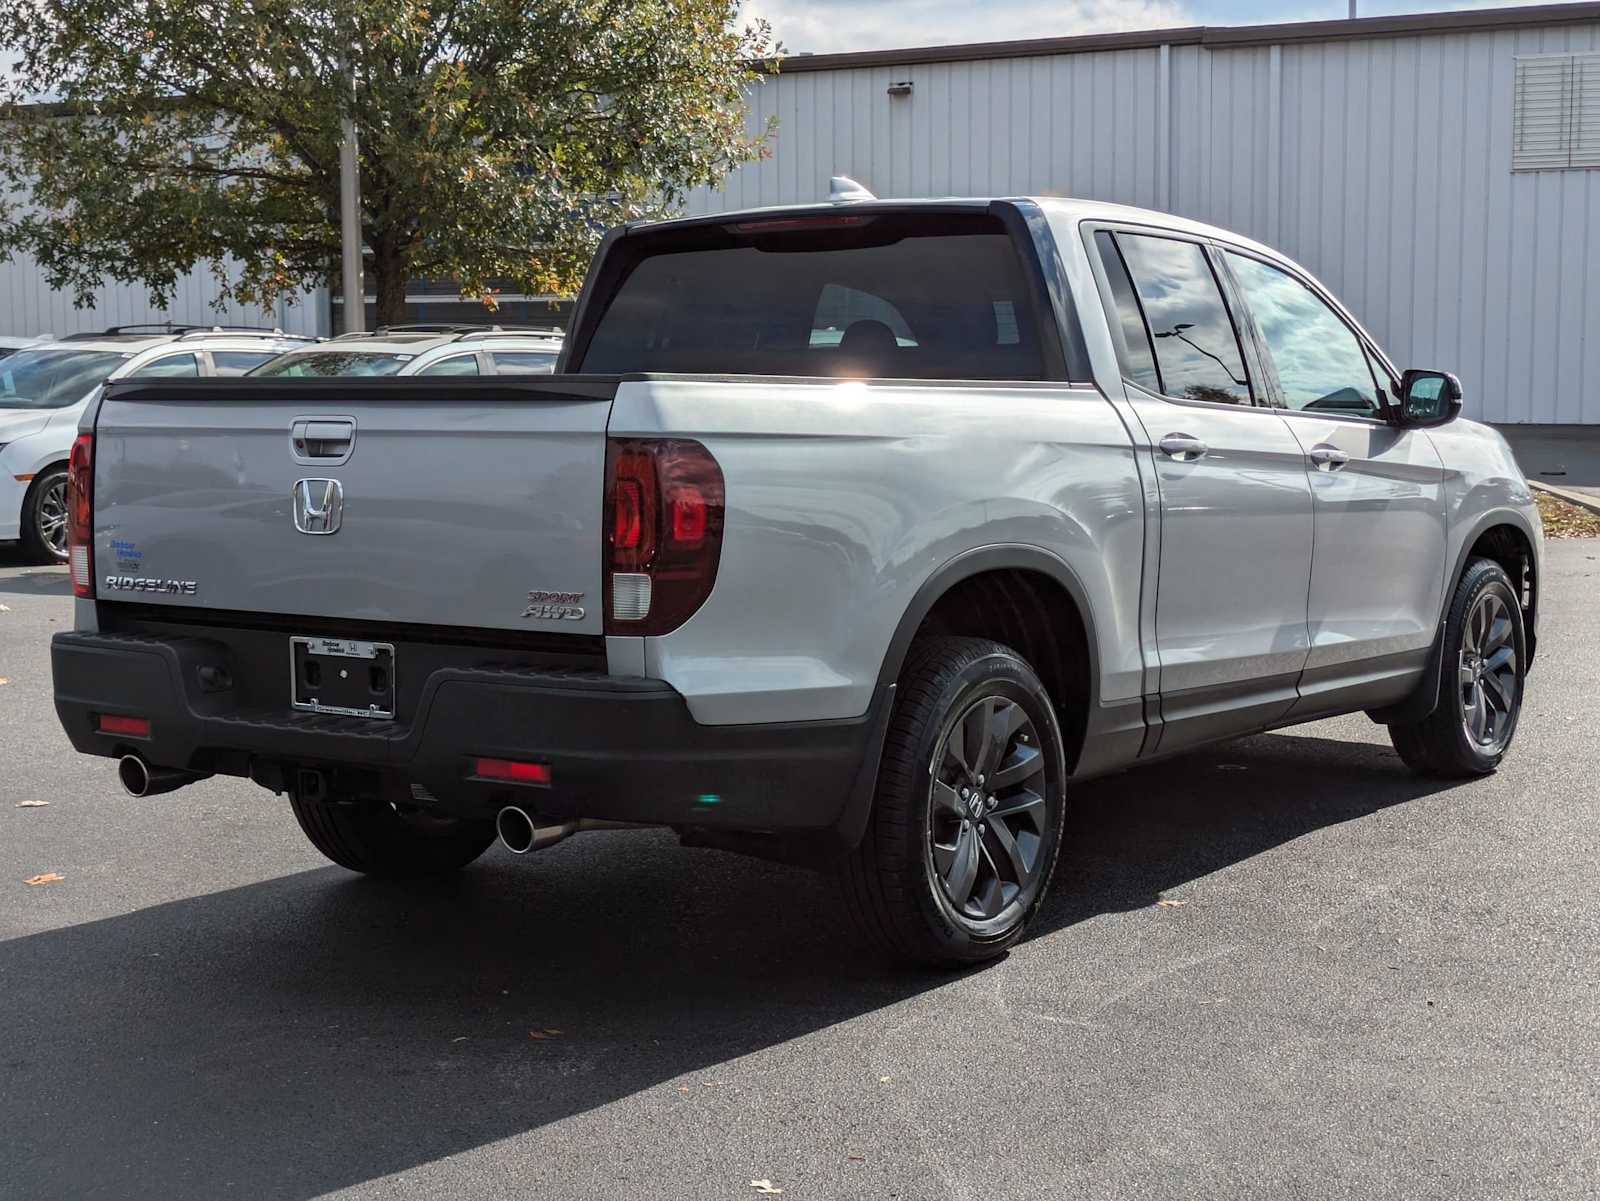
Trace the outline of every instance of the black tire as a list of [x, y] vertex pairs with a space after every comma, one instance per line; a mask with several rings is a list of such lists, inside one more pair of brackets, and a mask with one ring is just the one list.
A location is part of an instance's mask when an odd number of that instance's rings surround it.
[[67, 474], [65, 466], [55, 466], [38, 473], [25, 496], [22, 514], [21, 535], [25, 551], [30, 558], [51, 563], [63, 563], [67, 561], [64, 524], [59, 526], [54, 523], [65, 521], [64, 493]]
[[435, 818], [412, 810], [402, 811], [384, 800], [365, 798], [312, 799], [290, 791], [290, 801], [298, 823], [312, 844], [332, 862], [353, 871], [382, 877], [411, 878], [452, 873], [477, 859], [496, 838], [495, 822]]
[[[843, 891], [855, 923], [871, 939], [897, 956], [937, 966], [965, 966], [998, 957], [1020, 938], [1047, 891], [1062, 841], [1065, 770], [1062, 736], [1050, 698], [1031, 666], [1012, 649], [984, 638], [940, 636], [915, 642], [901, 674], [880, 766], [873, 809], [865, 836], [843, 867]], [[972, 786], [965, 795], [946, 776], [974, 783], [983, 762], [998, 764], [987, 774], [1009, 782], [988, 792]], [[973, 729], [986, 731], [974, 755], [948, 744], [973, 742]], [[1012, 722], [1021, 723], [1002, 738], [999, 731]]]
[[[1520, 712], [1527, 659], [1524, 624], [1518, 595], [1502, 566], [1489, 559], [1472, 559], [1457, 586], [1447, 614], [1440, 667], [1439, 701], [1431, 713], [1420, 721], [1388, 725], [1391, 741], [1404, 762], [1419, 775], [1460, 780], [1494, 772], [1509, 748]], [[1498, 657], [1499, 651], [1485, 657], [1475, 649], [1475, 642], [1499, 631], [1493, 640], [1512, 655], [1499, 669], [1486, 670], [1486, 661]], [[1491, 738], [1475, 737], [1475, 699], [1480, 696], [1487, 700]], [[1480, 614], [1492, 614], [1484, 631], [1474, 629]], [[1497, 631], [1501, 617], [1508, 627]]]

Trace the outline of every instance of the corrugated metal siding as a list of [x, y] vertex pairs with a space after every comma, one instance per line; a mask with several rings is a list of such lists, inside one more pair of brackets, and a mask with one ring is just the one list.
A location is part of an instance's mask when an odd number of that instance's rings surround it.
[[[1279, 247], [1318, 274], [1347, 302], [1402, 365], [1447, 367], [1462, 374], [1471, 414], [1493, 422], [1600, 423], [1600, 170], [1511, 172], [1513, 95], [1517, 55], [1600, 50], [1600, 23], [1219, 48], [1192, 44], [1038, 57], [779, 74], [755, 88], [752, 128], [779, 117], [772, 157], [734, 172], [720, 192], [701, 191], [688, 200], [691, 213], [823, 199], [830, 173], [853, 175], [882, 196], [1066, 194], [1170, 210], [1237, 230]], [[886, 88], [901, 79], [915, 83], [911, 96], [889, 97]]]
[[0, 333], [29, 336], [44, 333], [56, 335], [99, 330], [115, 325], [168, 322], [279, 327], [287, 332], [313, 335], [326, 332], [324, 294], [308, 292], [292, 304], [285, 302], [270, 309], [232, 304], [218, 311], [210, 306], [216, 290], [208, 272], [194, 272], [180, 278], [170, 307], [165, 310], [154, 307], [145, 288], [111, 283], [97, 291], [94, 308], [74, 308], [71, 294], [50, 289], [32, 259], [21, 257], [0, 264]]

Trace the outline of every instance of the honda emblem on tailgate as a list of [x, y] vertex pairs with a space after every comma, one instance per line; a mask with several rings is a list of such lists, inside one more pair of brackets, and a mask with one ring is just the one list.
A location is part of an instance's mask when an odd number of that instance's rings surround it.
[[296, 529], [303, 534], [316, 535], [331, 535], [338, 531], [342, 523], [343, 493], [341, 482], [334, 479], [301, 479], [296, 482], [292, 490], [293, 516]]

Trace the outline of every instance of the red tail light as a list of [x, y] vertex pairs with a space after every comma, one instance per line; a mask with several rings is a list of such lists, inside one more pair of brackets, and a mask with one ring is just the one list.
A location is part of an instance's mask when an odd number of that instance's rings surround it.
[[699, 442], [668, 439], [611, 439], [607, 447], [605, 625], [608, 634], [661, 635], [679, 627], [699, 608], [710, 594], [719, 563], [724, 513], [724, 479], [716, 459]]
[[67, 539], [71, 579], [75, 596], [92, 599], [94, 595], [92, 537], [92, 435], [80, 433], [71, 449], [69, 458], [66, 491], [67, 523]]

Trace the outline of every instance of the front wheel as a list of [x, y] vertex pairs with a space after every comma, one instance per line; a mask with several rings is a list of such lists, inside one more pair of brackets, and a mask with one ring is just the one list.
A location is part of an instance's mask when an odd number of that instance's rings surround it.
[[27, 551], [31, 557], [51, 562], [66, 562], [68, 555], [67, 543], [66, 468], [58, 466], [39, 473], [34, 480], [25, 499], [22, 517], [22, 537]]
[[290, 801], [298, 823], [312, 844], [331, 861], [352, 871], [386, 877], [420, 877], [455, 872], [478, 858], [496, 838], [495, 822], [436, 818], [374, 798], [333, 796], [316, 798], [291, 790]]
[[915, 643], [902, 672], [879, 771], [878, 787], [868, 831], [844, 867], [845, 894], [856, 923], [874, 940], [902, 957], [947, 967], [993, 959], [1019, 939], [1044, 896], [1056, 862], [1062, 836], [1065, 770], [1062, 737], [1051, 700], [1031, 666], [1012, 649], [979, 637], [935, 637]]
[[1389, 725], [1391, 741], [1404, 762], [1419, 774], [1444, 778], [1469, 778], [1494, 772], [1510, 747], [1520, 712], [1527, 658], [1521, 605], [1510, 580], [1499, 564], [1486, 559], [1471, 560], [1455, 591], [1445, 625], [1438, 704], [1432, 713], [1418, 722]]

